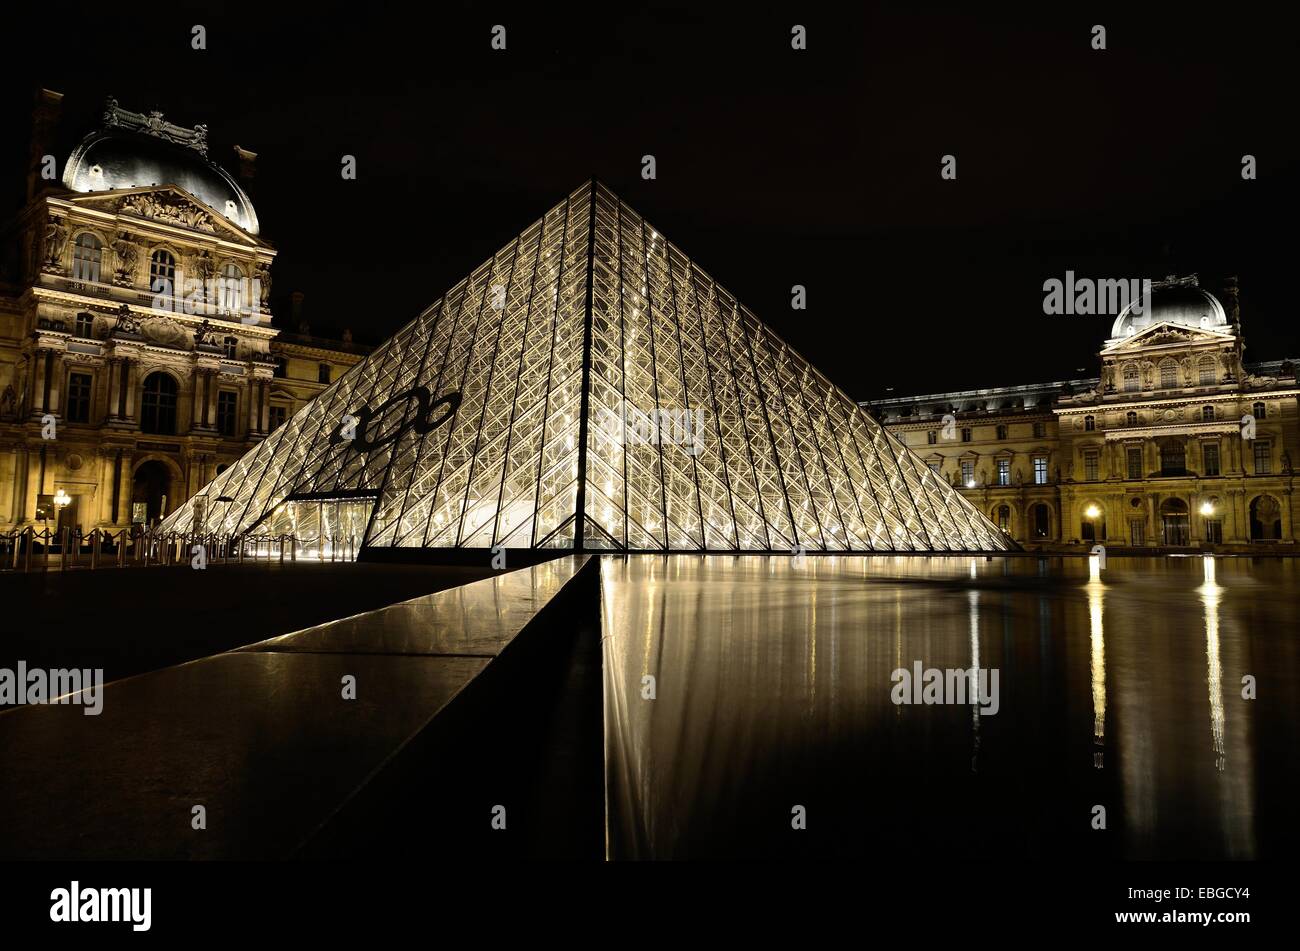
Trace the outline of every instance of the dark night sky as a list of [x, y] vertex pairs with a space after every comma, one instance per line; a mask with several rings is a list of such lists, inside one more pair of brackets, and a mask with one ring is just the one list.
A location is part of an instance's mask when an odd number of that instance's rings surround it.
[[[159, 109], [180, 125], [207, 122], [213, 156], [225, 162], [234, 143], [260, 153], [253, 197], [266, 237], [278, 247], [274, 309], [285, 316], [289, 291], [302, 289], [313, 333], [336, 333], [347, 325], [364, 342], [382, 340], [593, 173], [856, 398], [1039, 381], [1092, 373], [1109, 318], [1043, 316], [1042, 281], [1071, 269], [1084, 277], [1138, 277], [1199, 271], [1206, 285], [1236, 272], [1251, 359], [1300, 356], [1294, 309], [1297, 144], [1294, 65], [1300, 57], [1292, 27], [1241, 3], [1204, 17], [1185, 4], [1138, 13], [1097, 3], [1022, 16], [968, 5], [892, 4], [820, 13], [804, 3], [753, 4], [722, 15], [697, 4], [607, 7], [602, 15], [540, 3], [516, 14], [497, 4], [366, 5], [319, 2], [298, 13], [273, 5], [180, 2], [125, 17], [111, 6], [18, 24], [29, 62], [0, 89], [7, 209], [19, 204], [32, 88], [42, 85], [64, 92], [67, 146], [95, 125], [110, 92], [129, 110]], [[359, 180], [342, 181], [338, 163], [345, 152], [358, 156]], [[1240, 180], [1243, 153], [1258, 156], [1260, 181]], [[790, 25], [808, 26], [809, 50], [790, 50]], [[807, 285], [809, 310], [790, 311], [790, 286]], [[507, 25], [508, 51], [488, 49], [492, 24]], [[942, 154], [957, 155], [958, 181], [939, 179]], [[1092, 24], [1108, 27], [1108, 50], [1089, 49]], [[208, 27], [208, 50], [189, 49], [193, 23]], [[657, 156], [658, 180], [640, 180], [640, 156]]]

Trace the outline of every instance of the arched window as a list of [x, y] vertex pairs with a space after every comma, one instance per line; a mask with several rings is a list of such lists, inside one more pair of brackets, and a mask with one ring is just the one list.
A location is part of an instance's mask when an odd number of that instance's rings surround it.
[[1095, 417], [1091, 415], [1084, 416], [1084, 431], [1095, 431], [1096, 427], [1095, 422]]
[[1211, 405], [1207, 405], [1202, 407], [1201, 415], [1203, 421], [1215, 421], [1215, 408]]
[[234, 263], [223, 266], [219, 290], [219, 307], [225, 310], [238, 311], [242, 308], [244, 299], [243, 290], [244, 272]]
[[1123, 370], [1124, 391], [1132, 392], [1140, 390], [1140, 375], [1138, 367], [1133, 364], [1127, 364]]
[[73, 254], [72, 279], [80, 281], [99, 282], [100, 274], [102, 254], [102, 243], [97, 236], [88, 232], [84, 232], [78, 236], [74, 245]]
[[141, 432], [156, 434], [174, 434], [176, 427], [177, 384], [174, 378], [164, 372], [154, 372], [143, 380], [140, 419]]
[[1166, 389], [1178, 387], [1177, 363], [1172, 359], [1168, 359], [1160, 364], [1160, 387]]
[[1126, 425], [1131, 427], [1133, 426], [1137, 426], [1139, 421], [1137, 411], [1128, 411], [1126, 414]]
[[175, 291], [175, 258], [170, 252], [161, 249], [153, 252], [150, 261], [150, 289], [153, 293], [173, 296]]
[[1214, 357], [1207, 355], [1201, 357], [1198, 364], [1199, 385], [1214, 385], [1216, 382], [1216, 362]]
[[1254, 402], [1252, 409], [1252, 414], [1256, 421], [1266, 419], [1266, 405], [1262, 402]]

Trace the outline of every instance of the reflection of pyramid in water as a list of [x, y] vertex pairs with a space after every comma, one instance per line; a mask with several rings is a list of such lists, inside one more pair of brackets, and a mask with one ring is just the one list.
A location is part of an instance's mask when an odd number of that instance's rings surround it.
[[987, 519], [601, 184], [582, 186], [310, 403], [164, 522], [164, 531], [301, 533], [301, 512], [312, 508], [326, 522], [348, 517], [369, 548], [583, 548], [589, 550], [1002, 550], [1013, 546]]

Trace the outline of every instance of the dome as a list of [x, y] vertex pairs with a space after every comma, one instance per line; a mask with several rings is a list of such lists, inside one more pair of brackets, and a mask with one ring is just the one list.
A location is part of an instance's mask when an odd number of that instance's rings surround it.
[[1111, 337], [1116, 338], [1131, 336], [1161, 322], [1170, 323], [1192, 328], [1217, 330], [1222, 332], [1230, 330], [1222, 304], [1211, 294], [1198, 286], [1194, 278], [1152, 283], [1150, 294], [1142, 298], [1142, 313], [1133, 313], [1132, 305], [1125, 307], [1113, 325]]
[[95, 192], [155, 185], [174, 185], [186, 191], [252, 235], [259, 234], [257, 218], [249, 197], [229, 173], [206, 158], [206, 137], [190, 131], [191, 140], [202, 146], [177, 144], [162, 137], [109, 126], [88, 136], [71, 153], [63, 177], [63, 185], [76, 192]]

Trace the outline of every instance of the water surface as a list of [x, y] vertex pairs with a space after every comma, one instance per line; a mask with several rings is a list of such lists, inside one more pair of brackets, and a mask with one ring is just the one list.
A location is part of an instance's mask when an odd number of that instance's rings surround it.
[[[1297, 844], [1296, 779], [1300, 572], [1292, 558], [1110, 558], [1104, 570], [1090, 572], [1087, 559], [681, 555], [602, 557], [609, 857], [615, 858], [865, 856], [978, 862], [1017, 857], [1253, 859], [1286, 854]], [[896, 705], [891, 674], [919, 662], [926, 668], [998, 671], [998, 712], [982, 716], [972, 704]], [[1243, 676], [1255, 677], [1257, 699], [1243, 699]], [[806, 814], [806, 829], [791, 828], [797, 806]], [[1093, 829], [1097, 805], [1105, 808], [1105, 830]]]

